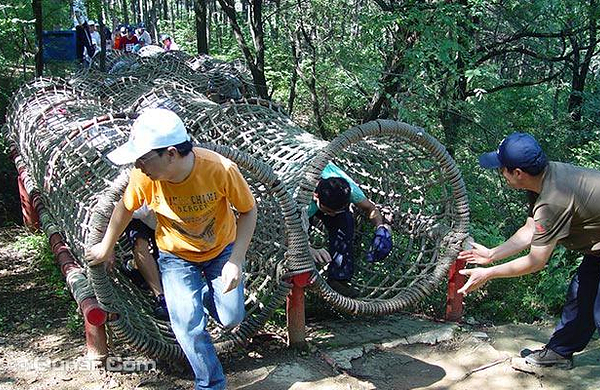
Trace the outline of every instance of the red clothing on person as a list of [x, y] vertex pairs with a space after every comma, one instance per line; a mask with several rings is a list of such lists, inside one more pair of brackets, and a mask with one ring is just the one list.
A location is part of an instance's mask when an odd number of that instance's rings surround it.
[[119, 49], [120, 39], [121, 41], [121, 35], [118, 33], [117, 33], [114, 39], [113, 49]]
[[135, 35], [130, 38], [127, 36], [121, 36], [115, 43], [115, 48], [119, 50], [124, 50], [127, 52], [131, 52], [133, 51], [133, 47], [138, 43], [138, 39]]

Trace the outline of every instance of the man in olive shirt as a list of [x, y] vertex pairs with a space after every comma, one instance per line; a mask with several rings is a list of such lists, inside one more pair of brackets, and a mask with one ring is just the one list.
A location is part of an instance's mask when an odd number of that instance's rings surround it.
[[458, 257], [472, 264], [486, 265], [513, 255], [529, 248], [529, 254], [493, 267], [466, 269], [460, 272], [470, 278], [459, 292], [465, 294], [478, 288], [491, 279], [518, 276], [538, 271], [544, 267], [557, 244], [582, 253], [584, 257], [570, 285], [560, 321], [546, 346], [539, 350], [530, 352], [525, 358], [527, 363], [540, 366], [560, 365], [569, 369], [572, 365], [572, 354], [584, 350], [596, 328], [600, 328], [600, 172], [557, 162], [548, 162], [544, 153], [535, 139], [529, 134], [513, 133], [502, 141], [497, 151], [484, 154], [478, 159], [482, 167], [499, 169], [510, 186], [516, 189], [527, 189], [532, 196], [531, 212], [526, 222], [509, 240], [494, 248], [489, 249], [479, 244], [473, 244], [473, 249], [462, 251]]

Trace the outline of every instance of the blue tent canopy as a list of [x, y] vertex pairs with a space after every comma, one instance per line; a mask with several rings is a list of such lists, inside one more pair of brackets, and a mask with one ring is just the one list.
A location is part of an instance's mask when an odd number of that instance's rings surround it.
[[53, 61], [74, 61], [76, 58], [76, 35], [74, 30], [66, 30], [62, 31], [43, 31], [43, 60], [45, 63]]

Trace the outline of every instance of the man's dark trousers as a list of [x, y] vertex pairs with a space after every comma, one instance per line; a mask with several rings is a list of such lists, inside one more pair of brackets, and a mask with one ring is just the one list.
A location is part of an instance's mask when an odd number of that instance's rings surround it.
[[589, 342], [596, 329], [600, 329], [600, 256], [585, 255], [569, 287], [566, 302], [564, 306], [561, 319], [547, 345], [550, 349], [566, 358], [570, 358], [574, 352], [582, 351]]

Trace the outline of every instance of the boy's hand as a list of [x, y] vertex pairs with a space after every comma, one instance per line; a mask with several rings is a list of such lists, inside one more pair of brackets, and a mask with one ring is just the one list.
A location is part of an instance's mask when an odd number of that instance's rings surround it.
[[224, 265], [221, 274], [221, 276], [224, 286], [223, 294], [233, 290], [238, 286], [242, 278], [241, 271], [241, 267], [235, 263], [231, 261], [227, 261]]

